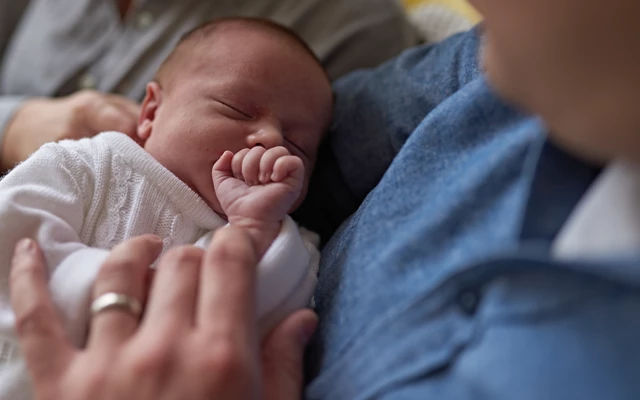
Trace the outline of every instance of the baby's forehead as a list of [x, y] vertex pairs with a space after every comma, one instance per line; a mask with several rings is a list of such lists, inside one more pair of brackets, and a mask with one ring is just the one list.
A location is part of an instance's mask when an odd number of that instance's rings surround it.
[[[208, 81], [207, 85], [220, 85], [225, 82], [234, 82], [233, 89], [237, 97], [238, 93], [237, 71], [260, 71], [266, 73], [253, 76], [268, 76], [274, 79], [239, 79], [248, 87], [259, 86], [263, 91], [265, 86], [274, 85], [272, 93], [280, 93], [276, 82], [283, 82], [283, 73], [287, 78], [287, 87], [295, 86], [304, 87], [314, 92], [319, 92], [323, 99], [328, 96], [328, 101], [332, 103], [332, 97], [329, 78], [317, 57], [299, 37], [281, 26], [269, 22], [240, 19], [211, 23], [196, 30], [184, 38], [171, 56], [172, 61], [164, 67], [171, 74], [165, 74], [165, 84], [170, 85], [176, 84], [183, 78], [191, 76], [188, 71], [196, 71], [199, 66], [216, 75], [215, 79]], [[281, 64], [278, 58], [280, 48], [285, 56], [308, 61]], [[224, 54], [224, 63], [218, 67], [211, 68], [212, 65], [218, 65], [217, 53]], [[234, 63], [248, 67], [235, 69], [228, 67]], [[311, 102], [319, 107], [327, 108], [321, 105], [327, 101]], [[243, 48], [235, 50], [239, 43], [245, 43], [244, 38], [247, 43]], [[244, 36], [243, 33], [259, 36]]]
[[[246, 35], [256, 35], [262, 38], [268, 39], [277, 44], [272, 50], [283, 49], [293, 49], [301, 55], [311, 58], [322, 69], [322, 64], [311, 48], [294, 32], [288, 28], [267, 20], [247, 18], [234, 18], [214, 21], [199, 28], [184, 37], [178, 45], [175, 50], [177, 56], [188, 57], [202, 50], [201, 46], [215, 48], [216, 44], [224, 43], [230, 41], [237, 41], [239, 36]], [[248, 40], [243, 46], [252, 46], [252, 42]]]
[[[203, 52], [215, 53], [217, 45], [223, 45], [238, 41], [238, 37], [245, 35], [249, 36], [243, 46], [248, 47], [254, 44], [249, 35], [256, 35], [260, 38], [269, 40], [278, 45], [269, 47], [271, 52], [278, 52], [278, 50], [293, 52], [301, 58], [307, 58], [312, 62], [308, 65], [315, 64], [326, 76], [326, 72], [320, 60], [306, 42], [293, 31], [286, 27], [268, 20], [253, 18], [226, 18], [212, 21], [200, 27], [185, 35], [168, 58], [177, 61], [183, 61], [199, 55]], [[264, 53], [257, 51], [253, 54], [257, 57]]]

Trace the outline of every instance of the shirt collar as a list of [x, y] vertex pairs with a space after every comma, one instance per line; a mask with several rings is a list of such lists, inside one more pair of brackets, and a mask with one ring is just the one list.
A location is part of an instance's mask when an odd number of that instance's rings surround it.
[[611, 256], [636, 253], [640, 247], [640, 166], [626, 161], [615, 161], [610, 163], [584, 195], [562, 228], [552, 246], [552, 253], [554, 257], [562, 259], [589, 258], [599, 258]]
[[600, 169], [570, 155], [546, 140], [538, 152], [538, 156], [533, 160], [534, 176], [531, 186], [523, 220], [520, 237], [522, 241], [532, 241], [543, 247], [549, 247], [580, 199], [598, 174]]

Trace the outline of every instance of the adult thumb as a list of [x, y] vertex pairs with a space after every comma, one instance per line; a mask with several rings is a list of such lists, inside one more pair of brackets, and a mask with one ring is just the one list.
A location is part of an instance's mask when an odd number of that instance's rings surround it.
[[264, 389], [264, 400], [275, 400], [300, 399], [302, 393], [303, 375], [303, 360], [305, 347], [316, 328], [318, 321], [316, 314], [307, 308], [295, 312], [278, 325], [263, 342], [262, 349], [262, 369]]

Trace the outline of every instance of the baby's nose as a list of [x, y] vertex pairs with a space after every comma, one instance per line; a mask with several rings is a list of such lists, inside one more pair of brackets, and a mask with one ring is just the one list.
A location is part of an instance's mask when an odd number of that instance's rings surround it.
[[278, 146], [283, 145], [283, 137], [281, 132], [278, 127], [269, 125], [261, 127], [254, 133], [248, 136], [248, 147], [252, 147], [260, 145], [265, 148], [270, 148]]

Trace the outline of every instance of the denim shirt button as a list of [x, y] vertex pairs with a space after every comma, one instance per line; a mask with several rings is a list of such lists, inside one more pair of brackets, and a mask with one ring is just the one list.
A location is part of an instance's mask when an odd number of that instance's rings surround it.
[[464, 290], [459, 293], [457, 298], [457, 302], [459, 306], [465, 314], [471, 315], [475, 313], [477, 309], [480, 299], [480, 295], [474, 290]]

